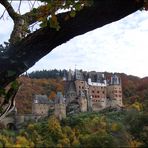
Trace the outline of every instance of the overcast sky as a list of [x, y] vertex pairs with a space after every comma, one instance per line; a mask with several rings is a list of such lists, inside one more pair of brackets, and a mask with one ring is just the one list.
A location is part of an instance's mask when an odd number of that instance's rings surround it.
[[[80, 36], [75, 37], [66, 43], [59, 46], [38, 62], [28, 71], [30, 72], [35, 70], [50, 69], [75, 69], [75, 65], [77, 69], [89, 70], [88, 71], [94, 70], [104, 72], [102, 71], [115, 72], [121, 72], [142, 77], [148, 76], [148, 12], [144, 11], [138, 11], [126, 17], [121, 20], [107, 25], [101, 28], [92, 31]], [[6, 17], [0, 21], [0, 43], [8, 40], [13, 24], [10, 18]], [[24, 5], [23, 11], [26, 10], [26, 6]], [[0, 6], [0, 10], [3, 8]], [[1, 15], [2, 11], [0, 11]]]

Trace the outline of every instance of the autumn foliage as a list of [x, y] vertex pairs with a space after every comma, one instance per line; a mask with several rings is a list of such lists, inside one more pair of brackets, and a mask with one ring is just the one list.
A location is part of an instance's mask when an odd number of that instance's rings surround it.
[[19, 114], [27, 113], [31, 113], [32, 107], [32, 103], [34, 96], [40, 94], [47, 95], [49, 99], [54, 99], [57, 92], [59, 91], [63, 92], [63, 84], [62, 80], [58, 79], [31, 79], [25, 76], [21, 76], [18, 80], [21, 84], [20, 90], [19, 91], [16, 96], [16, 106]]

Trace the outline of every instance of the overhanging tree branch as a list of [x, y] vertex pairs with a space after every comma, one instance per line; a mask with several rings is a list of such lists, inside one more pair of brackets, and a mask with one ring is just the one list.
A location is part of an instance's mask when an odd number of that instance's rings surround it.
[[52, 50], [59, 45], [66, 42], [72, 38], [78, 35], [80, 35], [109, 23], [116, 21], [134, 12], [142, 7], [143, 7], [143, 0], [138, 0], [140, 1], [134, 0], [94, 0], [94, 5], [90, 7], [85, 8], [79, 12], [78, 12], [74, 18], [69, 18], [68, 20], [64, 20], [68, 13], [58, 14], [57, 16], [61, 29], [57, 31], [48, 27], [42, 28], [26, 37], [20, 42], [11, 47], [5, 52], [0, 54], [0, 86], [3, 87], [5, 86], [17, 77], [35, 64], [35, 63]]

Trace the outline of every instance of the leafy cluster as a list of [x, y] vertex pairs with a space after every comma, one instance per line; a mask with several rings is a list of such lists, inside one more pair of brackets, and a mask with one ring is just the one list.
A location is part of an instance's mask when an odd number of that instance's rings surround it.
[[40, 20], [41, 22], [40, 26], [42, 27], [49, 26], [52, 28], [54, 28], [58, 31], [60, 29], [60, 25], [57, 18], [56, 14], [60, 12], [57, 11], [69, 11], [70, 13], [65, 16], [65, 20], [69, 19], [71, 17], [75, 17], [76, 13], [81, 10], [85, 7], [87, 6], [87, 7], [92, 5], [93, 0], [77, 0], [79, 1], [73, 0], [39, 0], [42, 2], [46, 2], [47, 4], [42, 11], [45, 11], [51, 15], [47, 17], [43, 17], [39, 18], [39, 22]]
[[131, 110], [126, 110], [118, 112], [112, 111], [105, 111], [98, 113], [83, 113], [76, 115], [70, 116], [60, 121], [52, 115], [46, 119], [39, 122], [35, 123], [31, 121], [27, 124], [22, 127], [18, 132], [7, 130], [1, 130], [0, 141], [1, 146], [9, 147], [10, 145], [16, 147], [85, 147], [115, 147], [144, 147], [148, 146], [148, 130], [147, 132], [148, 116], [145, 110], [140, 111], [133, 109], [129, 109]]

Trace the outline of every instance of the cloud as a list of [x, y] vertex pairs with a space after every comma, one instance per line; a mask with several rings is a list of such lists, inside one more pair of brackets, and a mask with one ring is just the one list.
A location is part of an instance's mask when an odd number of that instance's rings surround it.
[[[76, 37], [56, 48], [46, 56], [34, 65], [29, 71], [47, 69], [55, 69], [53, 68], [61, 69], [68, 68], [74, 69], [76, 64], [78, 69], [102, 71], [118, 72], [122, 72], [135, 75], [142, 77], [148, 75], [147, 69], [148, 57], [147, 59], [148, 51], [147, 47], [148, 25], [148, 13], [145, 11], [138, 11], [116, 22], [106, 25], [105, 26]], [[8, 19], [6, 13], [5, 19], [0, 21], [0, 38], [1, 43], [8, 40], [13, 27], [13, 23], [10, 17]], [[21, 5], [23, 11], [20, 13], [24, 13], [30, 9], [28, 2]], [[0, 5], [0, 14], [2, 14], [4, 8]], [[18, 7], [18, 3], [13, 2], [13, 6], [16, 8]]]
[[[76, 63], [78, 69], [91, 70], [102, 71], [123, 72], [129, 74], [137, 75], [142, 77], [147, 75], [147, 71], [146, 69], [148, 61], [147, 55], [148, 55], [147, 45], [148, 25], [148, 13], [144, 11], [138, 11], [128, 16], [119, 21], [109, 24], [80, 36], [74, 38], [65, 44], [60, 45], [56, 48], [32, 68], [30, 71], [37, 69], [41, 69], [40, 62], [43, 64], [45, 69], [50, 69], [55, 68], [59, 69], [68, 68], [66, 69], [72, 68], [74, 69]], [[44, 65], [44, 61], [46, 61], [45, 63]]]

